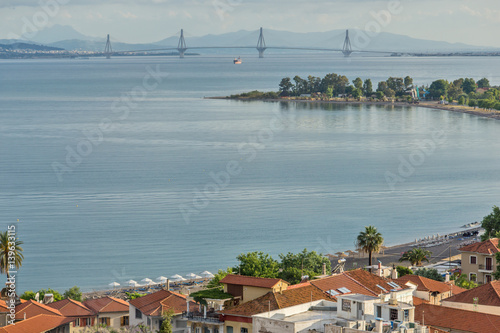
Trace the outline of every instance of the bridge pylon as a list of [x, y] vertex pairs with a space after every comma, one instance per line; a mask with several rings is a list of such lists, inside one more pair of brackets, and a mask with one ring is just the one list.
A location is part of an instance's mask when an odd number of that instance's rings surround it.
[[181, 32], [179, 40], [177, 49], [179, 53], [180, 58], [184, 58], [184, 54], [187, 49], [187, 46], [184, 38], [183, 29], [181, 29]]
[[263, 29], [261, 26], [260, 31], [260, 35], [258, 40], [257, 47], [256, 47], [259, 52], [259, 58], [264, 58], [264, 51], [267, 49], [263, 34]]
[[107, 40], [105, 48], [104, 53], [106, 57], [106, 59], [110, 59], [111, 57], [112, 51], [113, 53], [110, 41], [110, 36], [108, 33], [107, 38]]
[[342, 53], [343, 53], [345, 57], [349, 57], [353, 51], [352, 50], [351, 44], [349, 36], [349, 33], [347, 29], [346, 32], [346, 36], [344, 42]]

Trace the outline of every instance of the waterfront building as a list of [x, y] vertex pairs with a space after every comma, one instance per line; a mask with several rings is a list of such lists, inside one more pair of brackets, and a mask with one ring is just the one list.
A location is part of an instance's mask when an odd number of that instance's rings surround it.
[[220, 282], [224, 287], [224, 292], [233, 295], [236, 302], [244, 303], [266, 294], [269, 292], [280, 292], [286, 290], [290, 284], [282, 279], [274, 278], [263, 278], [239, 275], [228, 274], [227, 276], [223, 278]]
[[497, 264], [495, 258], [495, 254], [500, 251], [498, 247], [499, 243], [498, 238], [494, 238], [481, 242], [479, 242], [464, 246], [459, 249], [461, 253], [461, 265], [462, 273], [467, 275], [468, 279], [476, 282], [479, 284], [488, 283], [493, 280], [493, 273], [497, 268]]
[[442, 300], [454, 295], [455, 295], [463, 292], [467, 290], [456, 286], [452, 282], [447, 283], [434, 280], [424, 277], [416, 275], [405, 275], [392, 281], [400, 285], [414, 286], [414, 291], [413, 296], [414, 296], [432, 304], [440, 305]]
[[455, 295], [442, 301], [442, 305], [446, 307], [454, 308], [478, 312], [496, 315], [500, 315], [500, 281], [496, 280], [491, 282], [463, 292], [457, 295]]
[[188, 301], [186, 296], [171, 291], [161, 290], [160, 291], [137, 298], [129, 302], [129, 322], [130, 326], [145, 325], [153, 331], [159, 330], [163, 322], [163, 317], [169, 310], [173, 310], [172, 323], [172, 329], [173, 333], [188, 333], [187, 319], [181, 314], [189, 310], [198, 311], [198, 305], [192, 301]]

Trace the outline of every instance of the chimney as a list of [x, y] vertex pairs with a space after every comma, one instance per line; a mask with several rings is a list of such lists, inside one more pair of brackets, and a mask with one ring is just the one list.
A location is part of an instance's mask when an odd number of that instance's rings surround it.
[[170, 287], [170, 281], [171, 280], [167, 279], [166, 286], [166, 290], [169, 291]]
[[392, 278], [394, 280], [398, 278], [398, 273], [396, 268], [394, 264], [391, 272], [391, 280]]
[[326, 275], [327, 274], [326, 271], [326, 263], [323, 263], [322, 268], [322, 275]]
[[450, 281], [450, 274], [447, 272], [445, 276], [445, 283], [449, 283]]
[[381, 263], [379, 260], [378, 264], [377, 275], [380, 277], [382, 277], [383, 273], [381, 272], [383, 272], [381, 267]]
[[394, 306], [398, 305], [397, 296], [396, 297], [396, 292], [391, 292], [389, 301], [389, 305], [394, 305]]

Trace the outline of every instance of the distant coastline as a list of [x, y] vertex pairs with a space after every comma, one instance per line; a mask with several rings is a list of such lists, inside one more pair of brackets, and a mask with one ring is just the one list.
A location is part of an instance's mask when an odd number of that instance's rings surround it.
[[500, 119], [500, 111], [496, 110], [486, 110], [475, 107], [471, 107], [464, 105], [444, 104], [440, 104], [439, 101], [421, 101], [418, 103], [382, 101], [346, 99], [342, 98], [334, 98], [327, 100], [304, 98], [294, 97], [268, 98], [249, 98], [225, 96], [216, 96], [214, 97], [204, 97], [207, 99], [249, 101], [275, 102], [300, 103], [336, 104], [343, 105], [375, 105], [388, 106], [407, 107], [409, 106], [420, 107], [450, 111], [454, 112], [465, 113], [487, 118]]

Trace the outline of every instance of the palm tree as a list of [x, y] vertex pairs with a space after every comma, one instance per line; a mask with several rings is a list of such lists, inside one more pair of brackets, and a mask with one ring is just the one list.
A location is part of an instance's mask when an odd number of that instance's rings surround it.
[[366, 226], [364, 231], [360, 232], [358, 236], [357, 235], [356, 245], [359, 251], [362, 251], [369, 254], [369, 266], [373, 265], [372, 264], [372, 253], [378, 253], [383, 245], [384, 240], [381, 234], [377, 230], [374, 226]]
[[[15, 267], [17, 270], [21, 267], [24, 257], [22, 253], [23, 249], [19, 246], [24, 243], [13, 236], [9, 235], [8, 231], [0, 232], [0, 273], [5, 273], [8, 280], [10, 277], [9, 270]], [[9, 252], [13, 252], [12, 256], [14, 259], [9, 262]]]
[[421, 266], [423, 261], [429, 262], [429, 259], [432, 254], [433, 253], [429, 251], [421, 248], [415, 248], [403, 253], [402, 257], [399, 260], [399, 262], [408, 261], [410, 262], [411, 266]]

